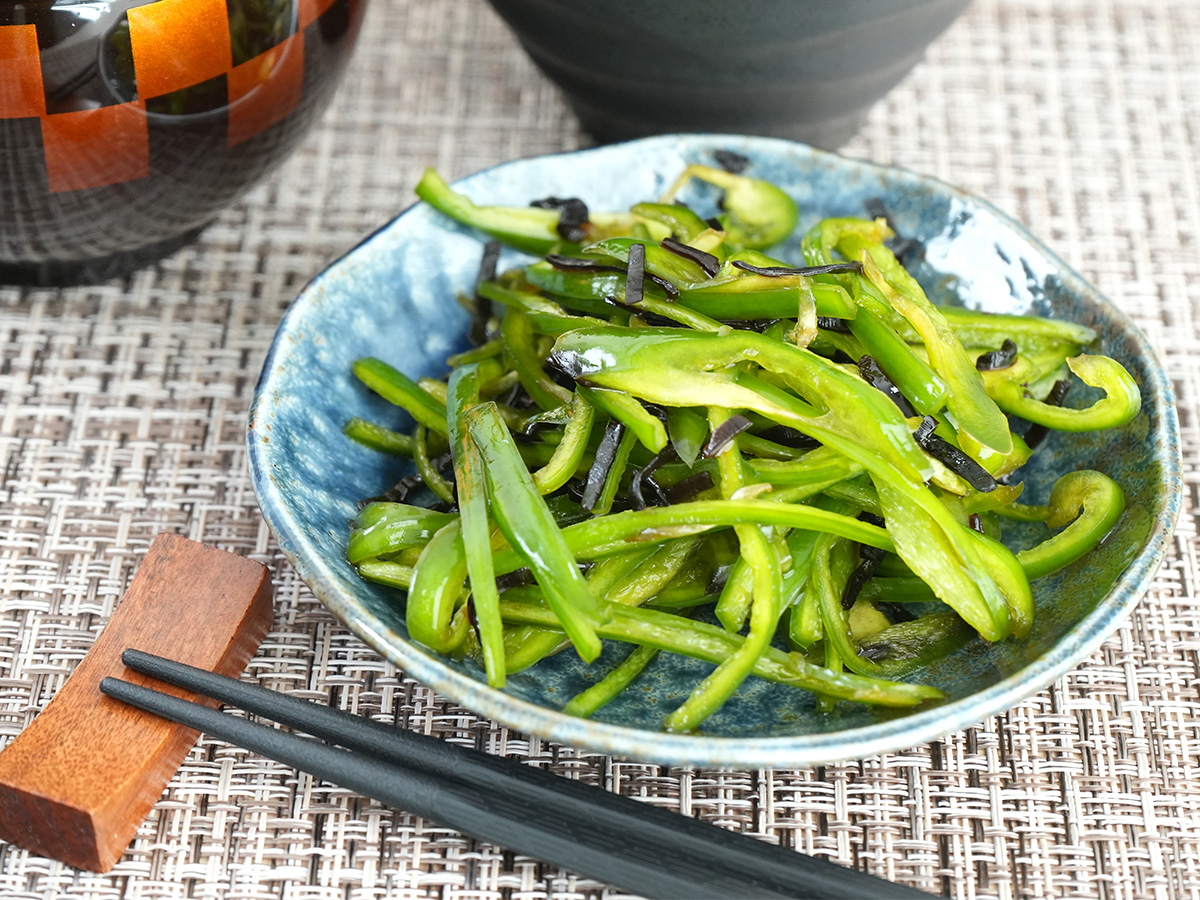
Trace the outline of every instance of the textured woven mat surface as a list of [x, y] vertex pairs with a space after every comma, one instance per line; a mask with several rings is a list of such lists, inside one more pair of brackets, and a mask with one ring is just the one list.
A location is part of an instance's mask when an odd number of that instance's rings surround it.
[[[1195, 0], [978, 0], [868, 119], [845, 153], [935, 175], [990, 199], [1024, 222], [1133, 317], [1161, 353], [1177, 391], [1184, 446], [1185, 503], [1173, 547], [1141, 605], [1095, 655], [1067, 678], [1006, 713], [932, 744], [836, 766], [753, 772], [678, 769], [623, 762], [539, 742], [479, 719], [405, 678], [336, 622], [297, 579], [274, 546], [259, 516], [247, 474], [243, 421], [275, 324], [306, 279], [410, 202], [412, 185], [427, 164], [454, 177], [511, 158], [587, 144], [564, 104], [481, 0], [374, 0], [356, 59], [334, 109], [286, 166], [177, 255], [120, 283], [61, 291], [0, 289], [0, 744], [18, 734], [66, 679], [112, 611], [154, 534], [167, 529], [268, 563], [275, 577], [276, 623], [246, 675], [266, 685], [547, 767], [802, 850], [952, 897], [1200, 898], [1200, 609], [1196, 542], [1200, 392], [1200, 10]], [[594, 897], [614, 892], [379, 805], [206, 737], [187, 759], [114, 872], [99, 877], [0, 844], [0, 896], [128, 898]]]

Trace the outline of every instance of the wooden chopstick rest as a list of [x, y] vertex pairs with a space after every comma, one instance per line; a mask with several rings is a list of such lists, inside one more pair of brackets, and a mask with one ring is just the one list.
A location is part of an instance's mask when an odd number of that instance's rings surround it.
[[[105, 697], [98, 686], [106, 675], [146, 684], [154, 682], [123, 667], [121, 652], [131, 646], [179, 659], [199, 668], [233, 677], [241, 673], [269, 628], [272, 619], [270, 574], [264, 565], [172, 534], [158, 534], [119, 605], [92, 647], [51, 702], [0, 755], [0, 839], [83, 869], [105, 872], [114, 865], [197, 738], [198, 732]], [[170, 693], [216, 706], [216, 701], [169, 687]]]

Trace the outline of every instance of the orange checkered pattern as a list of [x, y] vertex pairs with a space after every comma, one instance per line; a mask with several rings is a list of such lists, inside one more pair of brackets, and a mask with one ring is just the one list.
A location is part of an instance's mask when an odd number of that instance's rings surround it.
[[255, 57], [235, 64], [227, 0], [154, 0], [127, 10], [137, 97], [128, 102], [64, 111], [48, 111], [35, 24], [0, 25], [0, 119], [35, 118], [40, 120], [48, 185], [55, 192], [95, 188], [145, 177], [150, 173], [150, 144], [145, 102], [224, 76], [227, 93], [228, 146], [236, 146], [288, 117], [301, 103], [304, 71], [304, 29], [326, 12], [337, 0], [295, 0], [296, 30]]

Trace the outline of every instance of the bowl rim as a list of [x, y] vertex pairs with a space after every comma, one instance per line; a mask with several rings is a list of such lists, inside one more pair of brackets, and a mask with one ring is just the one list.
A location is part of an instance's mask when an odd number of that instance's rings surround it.
[[898, 167], [850, 158], [782, 138], [709, 133], [664, 135], [507, 161], [456, 179], [454, 185], [511, 165], [547, 159], [580, 158], [659, 143], [709, 147], [733, 142], [772, 153], [801, 150], [824, 162], [903, 178], [986, 211], [1042, 253], [1071, 291], [1102, 307], [1122, 328], [1135, 353], [1146, 361], [1149, 376], [1143, 390], [1160, 412], [1155, 430], [1146, 437], [1162, 447], [1164, 491], [1143, 548], [1097, 605], [1050, 649], [1014, 673], [980, 691], [936, 707], [889, 720], [837, 731], [802, 735], [737, 737], [659, 732], [574, 717], [493, 688], [447, 665], [440, 657], [399, 636], [342, 595], [322, 558], [310, 559], [304, 553], [303, 531], [278, 493], [264, 464], [265, 442], [259, 426], [270, 410], [270, 378], [312, 294], [317, 293], [328, 273], [372, 243], [418, 206], [415, 202], [374, 231], [308, 281], [282, 317], [257, 382], [248, 418], [247, 447], [253, 487], [267, 525], [284, 555], [324, 606], [357, 636], [408, 675], [478, 715], [520, 731], [589, 751], [665, 764], [711, 766], [741, 769], [822, 764], [869, 756], [931, 741], [1004, 712], [1056, 681], [1097, 650], [1139, 602], [1166, 552], [1182, 503], [1181, 447], [1174, 393], [1163, 366], [1139, 326], [1018, 221], [989, 202], [939, 179]]

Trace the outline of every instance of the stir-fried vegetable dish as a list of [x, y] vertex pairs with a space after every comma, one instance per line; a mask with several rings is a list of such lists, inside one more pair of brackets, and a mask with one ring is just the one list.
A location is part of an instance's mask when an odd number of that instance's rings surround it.
[[[1140, 411], [1139, 388], [1119, 362], [1086, 351], [1097, 335], [1077, 323], [934, 306], [903, 263], [915, 243], [897, 236], [882, 209], [819, 222], [802, 235], [802, 260], [768, 255], [798, 227], [797, 204], [730, 153], [713, 166], [690, 165], [664, 195], [616, 212], [591, 211], [579, 198], [543, 198], [521, 208], [478, 205], [428, 170], [416, 192], [436, 210], [486, 235], [478, 281], [469, 297], [471, 348], [450, 358], [448, 377], [411, 379], [383, 359], [360, 359], [353, 369], [363, 384], [409, 413], [415, 424], [405, 432], [355, 418], [344, 429], [357, 442], [414, 460], [415, 472], [363, 506], [349, 538], [348, 559], [364, 578], [403, 590], [409, 636], [437, 653], [477, 658], [493, 687], [554, 652], [596, 661], [606, 641], [629, 648], [565, 708], [588, 717], [634, 682], [659, 653], [683, 654], [714, 666], [663, 722], [670, 731], [693, 731], [753, 676], [812, 691], [822, 709], [843, 701], [907, 708], [942, 696], [935, 687], [902, 680], [971, 640], [1003, 641], [1029, 632], [1040, 578], [1081, 558], [1105, 538], [1125, 506], [1120, 486], [1097, 471], [1073, 471], [1056, 482], [1045, 506], [1023, 504], [1019, 471], [1049, 430], [1084, 431], [1120, 427]], [[1045, 540], [1015, 554], [999, 540], [1003, 519], [1045, 522]], [[678, 201], [693, 181], [720, 195], [711, 218]], [[1083, 409], [1063, 404], [1073, 382], [1103, 393]], [[501, 243], [536, 258], [497, 274]]]

